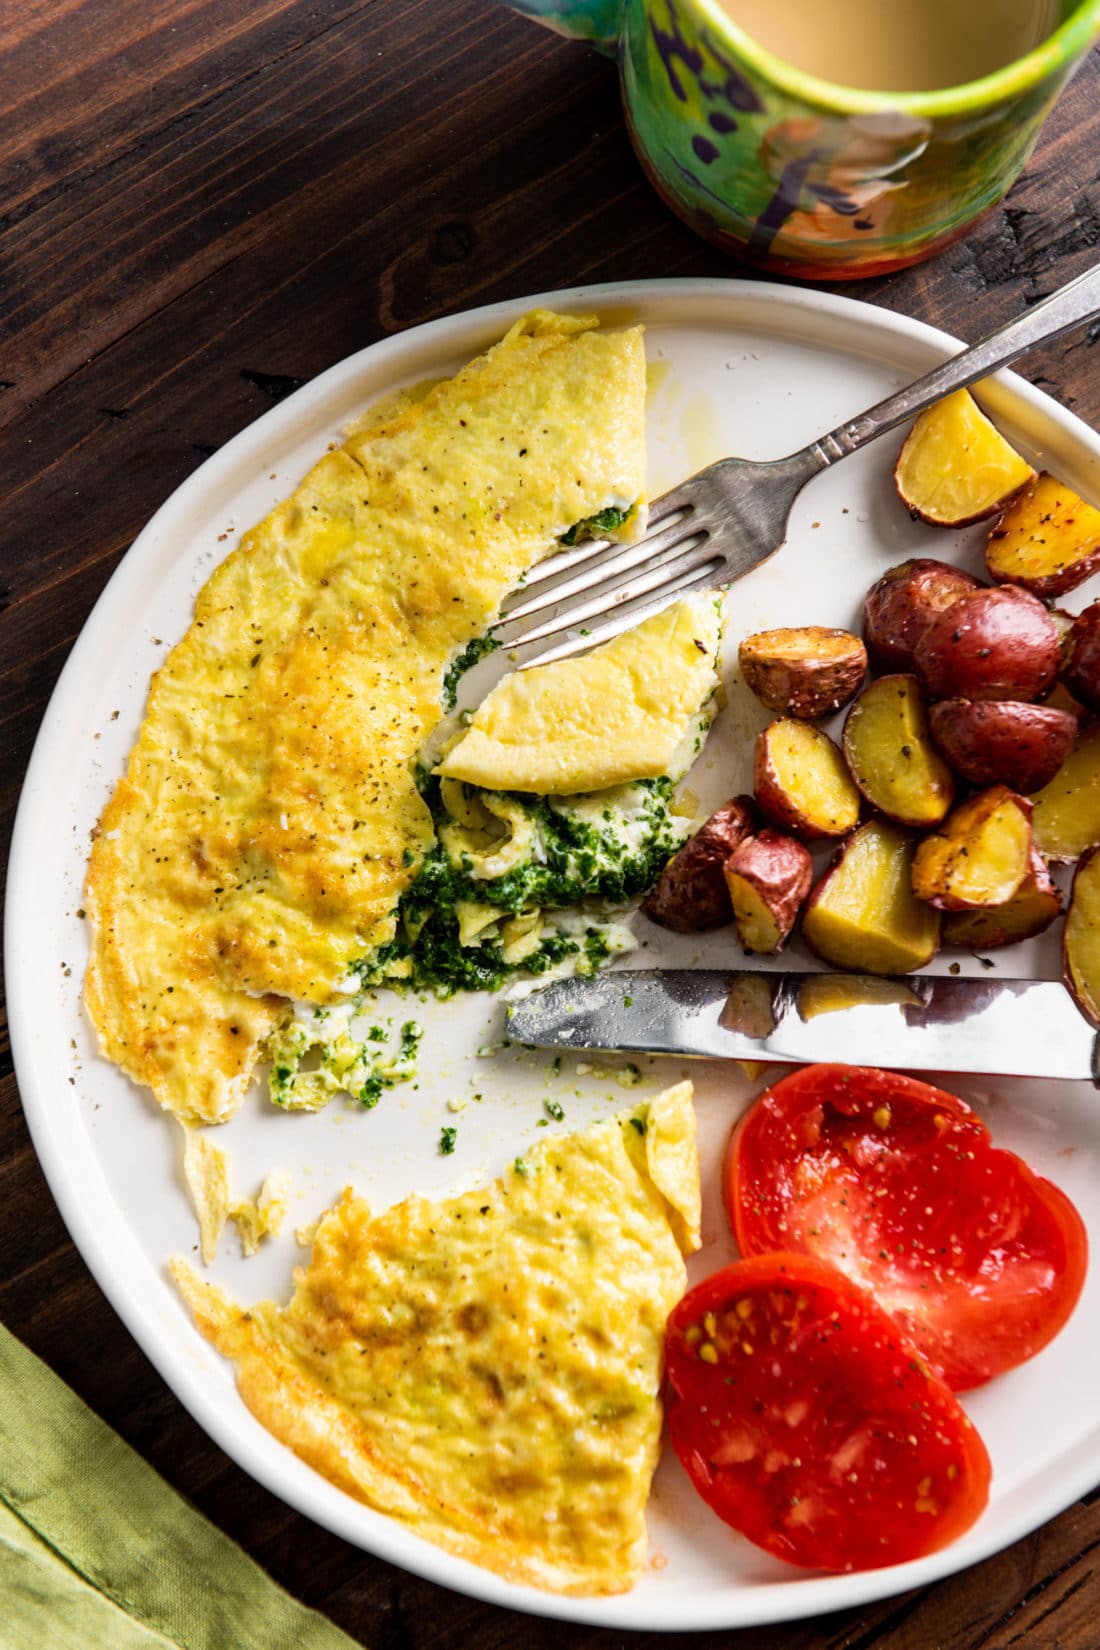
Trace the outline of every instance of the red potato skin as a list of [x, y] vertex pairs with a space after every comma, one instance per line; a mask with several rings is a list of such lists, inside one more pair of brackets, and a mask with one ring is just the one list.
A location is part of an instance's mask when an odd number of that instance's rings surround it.
[[656, 924], [676, 932], [689, 933], [709, 931], [732, 923], [733, 915], [723, 869], [726, 860], [757, 825], [757, 811], [751, 796], [739, 796], [725, 803], [677, 851], [642, 904], [642, 913]]
[[916, 668], [932, 700], [949, 699], [1035, 701], [1052, 687], [1059, 669], [1061, 654], [1057, 627], [1040, 601], [1016, 586], [1004, 585], [971, 592], [941, 611], [920, 637], [916, 646]]
[[[726, 862], [724, 875], [740, 877], [753, 887], [775, 921], [779, 930], [778, 941], [771, 949], [772, 954], [782, 949], [790, 935], [810, 889], [813, 878], [813, 860], [807, 848], [794, 838], [766, 826], [756, 835], [745, 838]], [[746, 952], [753, 949], [746, 941], [741, 924], [737, 923], [738, 938]]]
[[1100, 713], [1100, 600], [1096, 600], [1075, 619], [1067, 639], [1062, 674], [1063, 680], [1071, 693], [1091, 711]]
[[1018, 793], [1031, 794], [1049, 782], [1064, 762], [1076, 736], [1077, 718], [1070, 712], [1057, 708], [1010, 700], [985, 701], [957, 698], [940, 701], [929, 709], [932, 737], [950, 767], [963, 779], [979, 788], [1002, 783]]
[[979, 580], [958, 568], [931, 558], [914, 558], [888, 570], [872, 587], [865, 599], [863, 613], [863, 636], [873, 663], [878, 670], [911, 673], [915, 670], [915, 647], [920, 636], [936, 616], [960, 597], [982, 587]]

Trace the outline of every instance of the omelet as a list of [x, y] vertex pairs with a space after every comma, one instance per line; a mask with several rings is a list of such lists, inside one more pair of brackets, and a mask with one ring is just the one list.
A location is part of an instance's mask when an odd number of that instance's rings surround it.
[[717, 656], [721, 635], [720, 604], [713, 593], [686, 598], [585, 655], [506, 676], [474, 712], [468, 727], [434, 770], [440, 775], [486, 789], [562, 796], [602, 790], [674, 771], [685, 741], [695, 733], [701, 709], [717, 684]]
[[95, 834], [85, 889], [92, 943], [84, 996], [103, 1051], [183, 1121], [220, 1122], [235, 1112], [264, 1043], [288, 1020], [290, 1001], [329, 1005], [345, 997], [398, 936], [398, 905], [436, 842], [432, 812], [414, 781], [413, 760], [441, 713], [442, 680], [457, 651], [485, 632], [504, 595], [527, 569], [587, 520], [613, 517], [624, 535], [636, 530], [644, 505], [644, 354], [640, 328], [602, 331], [595, 319], [537, 312], [451, 379], [418, 393], [397, 396], [365, 417], [341, 447], [326, 453], [290, 498], [245, 536], [198, 595], [191, 627], [154, 677], [138, 741]]
[[376, 1216], [350, 1189], [323, 1219], [288, 1306], [265, 1302], [245, 1310], [179, 1260], [172, 1269], [204, 1335], [234, 1363], [243, 1400], [270, 1431], [335, 1484], [439, 1546], [513, 1581], [568, 1594], [621, 1593], [636, 1581], [646, 1556], [645, 1506], [659, 1451], [665, 1319], [686, 1285], [683, 1255], [699, 1246], [700, 1190], [691, 1084], [682, 1083], [632, 1110], [579, 1133], [544, 1139], [491, 1185], [438, 1202], [414, 1196]]

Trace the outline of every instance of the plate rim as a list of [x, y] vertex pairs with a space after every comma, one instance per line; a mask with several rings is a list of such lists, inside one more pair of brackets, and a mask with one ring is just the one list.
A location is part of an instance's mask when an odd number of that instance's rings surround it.
[[[39, 1165], [74, 1244], [103, 1294], [173, 1394], [213, 1442], [241, 1469], [295, 1510], [354, 1545], [415, 1575], [482, 1601], [536, 1616], [622, 1629], [676, 1632], [769, 1625], [867, 1603], [943, 1578], [979, 1563], [1046, 1522], [1096, 1485], [1100, 1462], [1085, 1450], [1073, 1450], [1069, 1469], [1035, 1515], [1032, 1503], [1001, 1527], [971, 1544], [960, 1562], [958, 1544], [903, 1566], [825, 1577], [793, 1571], [790, 1577], [696, 1603], [686, 1614], [683, 1598], [669, 1597], [666, 1619], [655, 1621], [654, 1600], [631, 1593], [574, 1598], [519, 1585], [437, 1548], [401, 1524], [339, 1491], [293, 1455], [246, 1411], [247, 1428], [206, 1381], [211, 1359], [232, 1374], [214, 1349], [200, 1342], [194, 1366], [181, 1365], [140, 1287], [143, 1275], [162, 1284], [149, 1257], [135, 1250], [133, 1274], [117, 1266], [117, 1249], [84, 1205], [88, 1176], [76, 1177], [51, 1112], [47, 1086], [40, 1082], [32, 1027], [37, 1007], [15, 962], [20, 934], [34, 917], [34, 816], [43, 774], [52, 755], [52, 723], [69, 726], [85, 660], [108, 629], [114, 608], [153, 554], [166, 525], [220, 482], [263, 437], [315, 420], [332, 390], [366, 366], [383, 370], [415, 349], [461, 340], [472, 331], [499, 337], [514, 320], [536, 308], [611, 310], [728, 297], [732, 324], [753, 325], [744, 309], [777, 307], [814, 315], [820, 325], [863, 317], [871, 355], [875, 331], [911, 339], [945, 359], [962, 348], [962, 340], [938, 328], [859, 298], [739, 277], [683, 277], [589, 284], [520, 296], [447, 314], [375, 341], [334, 364], [244, 427], [192, 472], [158, 507], [121, 559], [84, 622], [53, 689], [32, 749], [16, 813], [9, 858], [3, 943], [10, 1038], [19, 1096]], [[1083, 420], [1014, 372], [1004, 370], [993, 378], [1012, 401], [1021, 403], [1100, 464], [1100, 437]], [[753, 1601], [748, 1611], [730, 1610], [730, 1597]], [[1041, 1469], [1048, 1477], [1058, 1458]]]

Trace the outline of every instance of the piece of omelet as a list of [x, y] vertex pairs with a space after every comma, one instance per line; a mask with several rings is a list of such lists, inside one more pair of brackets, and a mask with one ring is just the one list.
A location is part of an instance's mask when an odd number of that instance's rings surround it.
[[691, 1085], [686, 1082], [586, 1132], [544, 1139], [492, 1185], [435, 1203], [416, 1195], [375, 1217], [350, 1189], [323, 1219], [290, 1303], [240, 1308], [181, 1260], [172, 1269], [204, 1335], [234, 1363], [243, 1400], [267, 1428], [332, 1482], [438, 1545], [513, 1581], [574, 1595], [628, 1590], [641, 1572], [646, 1542], [644, 1511], [659, 1448], [665, 1319], [686, 1285], [683, 1255], [699, 1246], [700, 1191]]
[[612, 506], [636, 514], [644, 485], [644, 356], [640, 328], [603, 332], [595, 320], [538, 312], [446, 383], [391, 399], [363, 419], [342, 448], [327, 452], [294, 493], [246, 536], [201, 589], [190, 628], [153, 679], [140, 736], [95, 834], [84, 897], [92, 931], [85, 1000], [104, 1053], [185, 1121], [224, 1121], [238, 1106], [264, 1039], [287, 1018], [289, 1000], [329, 1004], [348, 990], [349, 971], [394, 939], [397, 905], [435, 840], [432, 817], [414, 782], [410, 765], [441, 713], [441, 678], [457, 650], [484, 632], [508, 589], [574, 525]]
[[686, 598], [587, 654], [506, 676], [476, 709], [466, 731], [448, 750], [435, 773], [486, 789], [561, 796], [600, 791], [688, 766], [694, 752], [677, 765], [678, 756], [697, 731], [701, 709], [717, 685], [717, 657], [721, 634], [720, 603], [713, 592]]

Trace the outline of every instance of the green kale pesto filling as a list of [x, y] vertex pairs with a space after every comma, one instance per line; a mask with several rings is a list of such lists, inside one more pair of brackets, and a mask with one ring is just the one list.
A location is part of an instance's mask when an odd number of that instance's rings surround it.
[[484, 657], [501, 647], [501, 643], [491, 635], [472, 638], [450, 664], [443, 678], [442, 701], [446, 710], [453, 710], [457, 702], [458, 686], [461, 677]]
[[560, 536], [559, 542], [566, 547], [573, 547], [584, 540], [602, 537], [620, 528], [626, 521], [631, 513], [630, 509], [622, 509], [612, 506], [598, 512], [592, 516], [574, 524], [568, 531]]
[[[356, 966], [364, 988], [396, 977], [446, 996], [460, 989], [496, 989], [512, 973], [542, 974], [571, 958], [575, 972], [591, 973], [617, 948], [609, 937], [607, 917], [587, 907], [589, 901], [609, 906], [620, 905], [650, 888], [684, 835], [685, 822], [670, 811], [675, 782], [669, 777], [639, 781], [599, 795], [549, 800], [540, 796], [501, 793], [499, 798], [521, 812], [532, 828], [530, 846], [521, 859], [501, 876], [478, 875], [474, 857], [445, 847], [450, 821], [437, 778], [421, 771], [418, 779], [440, 835], [400, 904], [398, 937]], [[499, 925], [536, 910], [545, 918], [537, 945], [515, 961], [506, 956]], [[487, 936], [463, 944], [460, 937], [459, 906], [492, 907], [500, 914]]]

